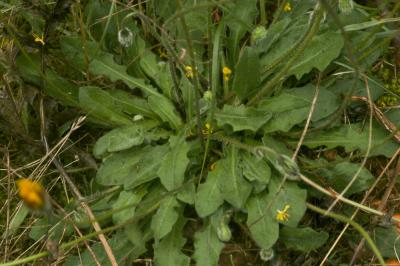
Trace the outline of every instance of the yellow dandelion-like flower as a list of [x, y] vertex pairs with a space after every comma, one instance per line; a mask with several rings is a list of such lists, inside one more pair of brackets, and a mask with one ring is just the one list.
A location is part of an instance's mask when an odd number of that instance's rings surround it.
[[43, 46], [45, 45], [43, 32], [41, 36], [38, 35], [34, 33], [32, 33], [33, 38], [34, 36], [34, 41], [39, 43]]
[[212, 129], [210, 123], [206, 123], [204, 126], [203, 131], [202, 129], [202, 134], [204, 135], [208, 135], [212, 133]]
[[288, 2], [286, 2], [283, 8], [284, 12], [291, 12], [292, 8], [290, 3]]
[[191, 66], [185, 66], [185, 76], [188, 78], [193, 78], [194, 74], [193, 75], [193, 70]]
[[161, 47], [160, 46], [157, 50], [159, 54], [159, 57], [162, 59], [163, 58], [167, 59], [168, 57], [166, 50]]
[[283, 210], [277, 210], [276, 219], [279, 221], [285, 222], [288, 221], [288, 220], [290, 216], [288, 212], [288, 211], [290, 207], [290, 205], [286, 204], [288, 205], [285, 205]]
[[222, 71], [223, 75], [225, 81], [229, 81], [230, 77], [231, 73], [232, 75], [232, 70], [228, 67], [223, 67]]
[[43, 209], [45, 205], [45, 190], [42, 186], [42, 185], [37, 182], [27, 179], [20, 179], [16, 181], [16, 184], [18, 188], [18, 194], [19, 196], [24, 202], [27, 206], [35, 210]]

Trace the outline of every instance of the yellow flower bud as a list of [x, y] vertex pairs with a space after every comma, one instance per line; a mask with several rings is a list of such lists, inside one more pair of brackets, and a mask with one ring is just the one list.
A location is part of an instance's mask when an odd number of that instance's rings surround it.
[[208, 135], [212, 133], [213, 131], [210, 123], [206, 123], [204, 126], [204, 128], [202, 130], [202, 134], [204, 135]]
[[185, 66], [185, 76], [188, 78], [193, 78], [194, 74], [193, 75], [193, 70], [191, 66]]
[[27, 179], [21, 179], [16, 181], [16, 184], [18, 188], [18, 194], [19, 196], [24, 202], [27, 206], [35, 210], [39, 210], [44, 208], [45, 204], [45, 197], [46, 193], [43, 187], [37, 182]]
[[287, 12], [291, 12], [292, 8], [290, 3], [288, 2], [286, 3], [285, 4], [283, 8], [284, 12], [289, 13]]
[[232, 75], [232, 70], [228, 67], [223, 67], [222, 71], [223, 75], [225, 81], [229, 81], [230, 77], [231, 73]]

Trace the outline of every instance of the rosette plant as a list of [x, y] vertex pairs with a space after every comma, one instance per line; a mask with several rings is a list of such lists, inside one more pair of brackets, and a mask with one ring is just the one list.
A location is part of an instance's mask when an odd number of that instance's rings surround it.
[[[235, 246], [243, 248], [246, 260], [259, 264], [268, 261], [291, 260], [299, 254], [305, 258], [328, 242], [330, 228], [322, 226], [329, 218], [348, 223], [359, 231], [380, 262], [394, 254], [383, 254], [366, 231], [346, 217], [357, 209], [378, 216], [385, 215], [361, 202], [362, 193], [371, 187], [375, 178], [366, 167], [366, 160], [393, 156], [399, 147], [392, 122], [398, 111], [392, 111], [379, 118], [379, 110], [374, 103], [384, 92], [384, 85], [367, 70], [383, 55], [392, 33], [385, 23], [390, 21], [374, 20], [364, 8], [350, 1], [345, 13], [340, 10], [337, 1], [294, 0], [284, 1], [229, 0], [225, 1], [202, 0], [90, 1], [69, 4], [67, 18], [54, 21], [44, 18], [34, 22], [25, 9], [25, 17], [40, 40], [34, 41], [35, 47], [27, 49], [21, 46], [16, 58], [16, 69], [23, 81], [37, 87], [42, 93], [55, 100], [65, 110], [86, 115], [85, 129], [98, 138], [92, 146], [92, 153], [100, 165], [91, 182], [92, 197], [88, 203], [105, 232], [116, 262], [128, 264], [141, 259], [151, 259], [155, 265], [222, 265], [233, 252]], [[95, 265], [93, 253], [101, 265], [108, 265], [110, 259], [99, 242], [81, 254], [71, 253], [65, 258], [65, 265]], [[50, 237], [58, 239], [72, 235], [71, 224], [58, 220], [50, 230]], [[70, 206], [75, 225], [90, 234], [90, 223], [83, 210]], [[43, 228], [34, 226], [30, 236], [38, 240], [44, 233]], [[18, 30], [9, 28], [14, 37], [18, 39]], [[47, 222], [41, 218], [39, 225]]]

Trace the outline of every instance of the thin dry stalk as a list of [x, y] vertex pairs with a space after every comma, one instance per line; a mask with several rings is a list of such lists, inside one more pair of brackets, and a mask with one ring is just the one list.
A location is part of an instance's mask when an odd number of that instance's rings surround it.
[[[360, 203], [363, 204], [367, 201], [369, 197], [374, 190], [377, 185], [380, 181], [391, 165], [394, 161], [396, 157], [400, 155], [400, 149], [398, 149], [394, 155], [386, 165], [375, 181], [374, 183], [367, 192]], [[320, 264], [320, 266], [324, 265], [331, 254], [350, 225], [347, 223], [338, 236], [327, 253], [324, 257]], [[350, 218], [350, 220], [353, 220], [360, 210], [358, 207], [354, 212]], [[380, 211], [382, 210], [378, 208], [379, 212]]]
[[[380, 205], [378, 206], [378, 210], [384, 210], [387, 204], [387, 202], [395, 186], [397, 179], [398, 176], [400, 172], [400, 157], [398, 157], [396, 166], [390, 179], [389, 184], [386, 189], [384, 194], [381, 199]], [[365, 241], [360, 241], [360, 242], [356, 248], [350, 263], [349, 265], [353, 265], [358, 256], [359, 253], [362, 249], [365, 243]], [[376, 218], [375, 216], [372, 223], [376, 223]]]
[[[371, 97], [368, 83], [368, 79], [364, 76], [365, 88], [367, 93], [368, 99], [369, 104], [370, 103], [369, 108], [370, 111], [369, 118], [368, 143], [367, 148], [363, 161], [362, 161], [360, 166], [355, 174], [350, 181], [342, 191], [340, 194], [340, 197], [343, 197], [346, 192], [347, 192], [357, 179], [358, 178], [366, 163], [368, 159], [370, 152], [372, 144], [372, 122], [373, 114], [372, 101]], [[338, 202], [340, 198], [336, 198], [334, 201], [327, 210], [326, 212], [329, 213]]]
[[[90, 207], [83, 201], [82, 202], [83, 197], [79, 190], [74, 183], [56, 156], [61, 149], [63, 145], [59, 145], [59, 147], [54, 155], [50, 150], [47, 143], [45, 124], [45, 117], [43, 105], [40, 105], [42, 126], [41, 129], [42, 140], [47, 152], [46, 157], [52, 154], [51, 160], [47, 164], [52, 162], [60, 173], [63, 178], [69, 186], [74, 196], [80, 203], [80, 204], [92, 222], [93, 227], [97, 233], [102, 230], [99, 224], [96, 220], [94, 215]], [[118, 264], [111, 248], [104, 234], [102, 233], [98, 235], [100, 242], [101, 242], [109, 260], [112, 266], [118, 266]], [[70, 135], [81, 126], [85, 118], [86, 117], [80, 117], [77, 121], [73, 123], [70, 130], [66, 136], [64, 136], [62, 143], [66, 143]]]

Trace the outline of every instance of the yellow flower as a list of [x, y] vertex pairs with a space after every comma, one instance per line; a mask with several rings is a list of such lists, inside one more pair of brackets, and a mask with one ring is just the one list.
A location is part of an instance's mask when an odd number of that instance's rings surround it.
[[288, 2], [286, 2], [283, 8], [284, 12], [291, 12], [292, 8], [290, 3]]
[[34, 41], [39, 43], [43, 46], [45, 45], [43, 33], [42, 34], [41, 36], [38, 35], [34, 33], [32, 33], [32, 36], [35, 38]]
[[203, 135], [207, 135], [212, 133], [212, 129], [210, 123], [206, 123], [203, 130], [202, 131]]
[[185, 66], [185, 74], [187, 78], [193, 78], [194, 74], [193, 75], [193, 70], [191, 66]]
[[232, 70], [228, 67], [223, 67], [222, 71], [223, 75], [225, 81], [229, 81], [230, 77], [231, 73], [232, 75]]
[[157, 50], [159, 54], [159, 56], [162, 60], [162, 58], [166, 58], [167, 60], [168, 56], [167, 53], [165, 49], [161, 47], [160, 46]]
[[283, 210], [277, 210], [276, 219], [279, 221], [285, 222], [288, 221], [288, 220], [290, 216], [288, 213], [288, 211], [290, 207], [290, 205], [286, 204], [288, 205], [285, 205]]
[[18, 194], [19, 196], [24, 202], [27, 206], [35, 210], [43, 209], [43, 208], [45, 204], [45, 191], [43, 187], [37, 182], [27, 179], [20, 179], [16, 181], [16, 184], [18, 188]]

